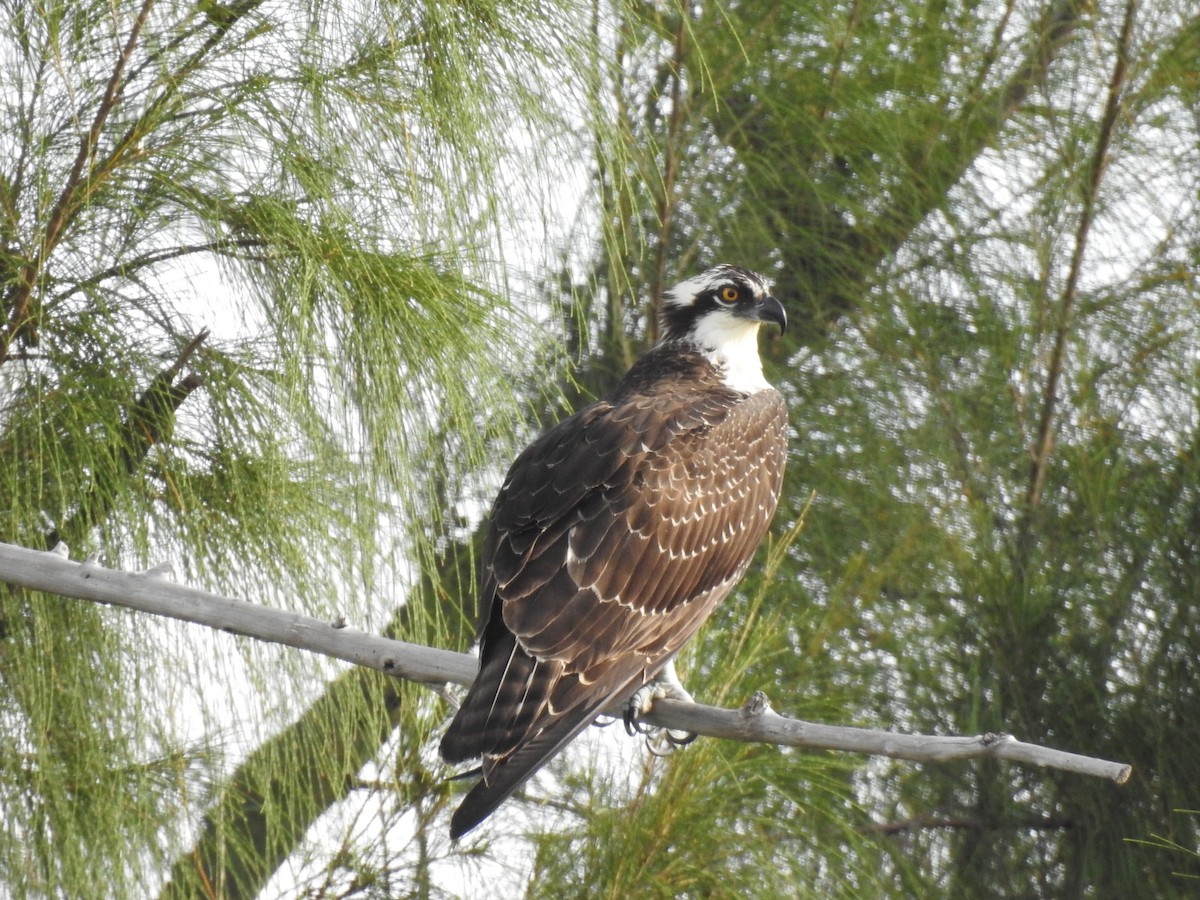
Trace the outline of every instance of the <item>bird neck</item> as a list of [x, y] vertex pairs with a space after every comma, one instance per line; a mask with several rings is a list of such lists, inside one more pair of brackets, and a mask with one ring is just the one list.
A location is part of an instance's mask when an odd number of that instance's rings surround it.
[[731, 389], [750, 394], [770, 388], [763, 374], [758, 347], [758, 336], [759, 324], [739, 322], [732, 324], [707, 317], [700, 320], [685, 339], [699, 350], [717, 370], [723, 383]]

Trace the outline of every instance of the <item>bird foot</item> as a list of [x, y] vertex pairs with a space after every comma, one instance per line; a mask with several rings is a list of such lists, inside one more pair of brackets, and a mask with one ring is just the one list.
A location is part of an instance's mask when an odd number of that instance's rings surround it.
[[649, 749], [657, 755], [667, 755], [676, 748], [691, 743], [697, 737], [694, 733], [653, 726], [640, 721], [640, 717], [651, 710], [656, 700], [665, 699], [694, 702], [692, 695], [684, 688], [674, 671], [673, 665], [669, 664], [654, 680], [635, 691], [626, 704], [624, 715], [626, 730], [630, 735], [639, 734], [645, 735]]

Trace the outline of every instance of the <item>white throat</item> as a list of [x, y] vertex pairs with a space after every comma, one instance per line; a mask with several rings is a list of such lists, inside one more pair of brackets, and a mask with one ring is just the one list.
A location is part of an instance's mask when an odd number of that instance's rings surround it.
[[720, 372], [724, 385], [738, 391], [751, 394], [771, 387], [764, 377], [758, 349], [758, 339], [759, 323], [736, 319], [730, 316], [721, 314], [702, 317], [688, 336]]

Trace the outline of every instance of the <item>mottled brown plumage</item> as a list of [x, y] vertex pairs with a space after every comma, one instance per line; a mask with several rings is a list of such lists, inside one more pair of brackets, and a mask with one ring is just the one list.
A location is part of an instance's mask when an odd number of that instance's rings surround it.
[[[684, 332], [655, 347], [632, 368], [613, 394], [547, 430], [515, 460], [496, 499], [485, 550], [479, 675], [443, 739], [441, 753], [451, 763], [482, 756], [482, 780], [470, 791], [451, 823], [454, 837], [473, 827], [608, 706], [646, 684], [665, 666], [742, 576], [775, 511], [785, 465], [786, 413], [781, 395], [769, 388], [746, 392], [726, 384], [726, 366]], [[782, 323], [782, 308], [767, 293], [765, 282], [741, 280], [749, 313], [735, 307], [751, 328], [764, 319]], [[724, 267], [709, 272], [715, 290], [742, 271]], [[723, 304], [710, 314], [734, 316]], [[692, 304], [704, 314], [699, 293]]]

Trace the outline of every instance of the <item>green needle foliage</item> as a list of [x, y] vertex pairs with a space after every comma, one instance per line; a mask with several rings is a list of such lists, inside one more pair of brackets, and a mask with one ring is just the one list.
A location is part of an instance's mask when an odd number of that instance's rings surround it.
[[[607, 389], [655, 334], [655, 298], [678, 277], [726, 260], [775, 274], [792, 327], [763, 343], [771, 378], [789, 398], [793, 434], [788, 483], [770, 546], [680, 663], [698, 700], [736, 706], [761, 689], [779, 712], [815, 720], [945, 734], [995, 732], [1134, 765], [1129, 786], [991, 762], [926, 766], [703, 739], [660, 760], [613, 728], [587, 736], [460, 845], [449, 844], [445, 824], [459, 792], [435, 757], [448, 706], [428, 690], [217, 635], [10, 589], [0, 594], [0, 882], [14, 896], [1106, 897], [1192, 895], [1197, 877], [1200, 711], [1198, 261], [1200, 257], [1200, 27], [1193, 12], [1162, 2], [890, 3], [790, 0], [646, 4], [144, 3], [1, 4], [0, 303], [0, 539], [42, 548], [57, 540], [127, 568], [172, 558], [189, 582], [460, 650], [470, 643], [478, 522], [523, 425]], [[562, 188], [583, 170], [592, 184], [564, 244], [519, 237], [578, 199]], [[506, 274], [540, 286], [536, 308], [507, 301]]]
[[[652, 814], [640, 794], [620, 818], [620, 845], [610, 854], [583, 851], [613, 841], [613, 823], [602, 815], [573, 833], [573, 884], [628, 885], [628, 865], [657, 853], [647, 881], [652, 896], [1190, 896], [1189, 858], [1154, 848], [1200, 846], [1194, 818], [1174, 812], [1199, 796], [1194, 694], [1197, 250], [1197, 26], [1168, 4], [874, 4], [746, 2], [623, 8], [619, 64], [610, 72], [628, 152], [608, 162], [609, 218], [646, 240], [619, 244], [626, 280], [655, 286], [711, 261], [731, 259], [776, 271], [793, 326], [785, 339], [766, 342], [775, 379], [790, 397], [794, 436], [789, 488], [776, 526], [785, 530], [812, 494], [806, 528], [773, 576], [761, 608], [734, 599], [703, 634], [697, 655], [717, 673], [697, 695], [708, 700], [736, 683], [735, 704], [760, 687], [788, 714], [947, 734], [1009, 731], [1036, 742], [1133, 763], [1136, 777], [1127, 787], [997, 764], [937, 766], [873, 762], [840, 779], [808, 756], [730, 749], [725, 777], [708, 768], [713, 747], [673, 755], [660, 777], [670, 816]], [[541, 870], [559, 877], [561, 838], [542, 841]], [[647, 310], [595, 306], [592, 317], [610, 323]], [[754, 649], [739, 635], [755, 616]], [[748, 772], [732, 760], [757, 755]]]
[[[536, 74], [557, 55], [554, 11], [511, 4], [458, 5], [174, 2], [34, 4], [13, 0], [0, 12], [0, 313], [0, 540], [47, 549], [57, 541], [127, 569], [171, 559], [185, 580], [228, 593], [382, 629], [456, 520], [459, 500], [475, 503], [467, 476], [489, 460], [493, 442], [506, 446], [519, 405], [510, 381], [543, 342], [529, 311], [509, 302], [498, 247], [508, 201], [530, 187], [506, 172], [534, 143], [509, 148], [509, 134], [551, 133]], [[433, 721], [429, 706], [375, 677], [319, 714], [321, 740], [268, 741], [318, 696], [331, 667], [60, 599], [5, 588], [0, 594], [0, 891], [7, 896], [145, 896], [161, 888], [177, 858], [190, 859], [188, 895], [257, 893], [319, 815], [346, 792], [395, 726]], [[217, 801], [233, 763], [248, 756], [266, 790], [257, 817]], [[444, 618], [413, 606], [403, 623], [408, 635], [433, 643]], [[218, 821], [233, 850], [189, 853], [199, 825]]]

